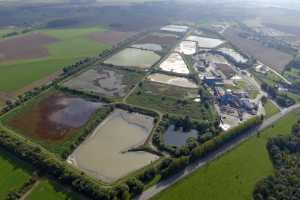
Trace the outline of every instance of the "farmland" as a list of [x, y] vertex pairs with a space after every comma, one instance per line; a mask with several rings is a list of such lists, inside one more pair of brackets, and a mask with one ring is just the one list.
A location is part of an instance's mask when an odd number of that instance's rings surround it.
[[90, 92], [94, 93], [98, 95], [103, 95], [111, 97], [122, 97], [142, 78], [144, 74], [133, 71], [116, 69], [111, 68], [100, 65], [98, 65], [90, 69], [83, 73], [69, 80], [63, 84], [66, 87], [77, 90], [81, 91]]
[[153, 43], [163, 45], [170, 45], [175, 44], [178, 40], [178, 36], [174, 35], [175, 34], [159, 33], [153, 33], [149, 35], [148, 35], [141, 40], [137, 42], [142, 43]]
[[223, 156], [213, 161], [201, 169], [195, 172], [183, 180], [177, 183], [172, 187], [161, 193], [154, 198], [164, 200], [170, 199], [174, 200], [179, 199], [219, 200], [228, 199], [234, 200], [251, 199], [253, 189], [257, 181], [273, 173], [273, 167], [268, 155], [266, 144], [269, 138], [279, 135], [284, 135], [289, 134], [292, 126], [299, 118], [299, 111], [291, 113], [280, 120], [274, 126], [263, 131], [260, 137], [254, 136], [239, 146], [227, 153]]
[[[41, 144], [51, 151], [52, 151], [60, 155], [72, 145], [72, 141], [81, 136], [77, 134], [96, 110], [103, 107], [103, 103], [93, 102], [66, 94], [54, 91], [51, 91], [29, 102], [3, 118], [2, 123], [13, 130]], [[27, 119], [31, 119], [29, 124]]]
[[[93, 27], [91, 28], [63, 29], [47, 29], [3, 40], [0, 40], [0, 55], [5, 54], [0, 58], [1, 62], [0, 73], [0, 91], [10, 93], [21, 89], [27, 85], [29, 85], [50, 75], [66, 66], [67, 66], [85, 57], [95, 55], [99, 53], [105, 49], [110, 47], [110, 44], [98, 43], [88, 38], [87, 34], [91, 32], [104, 32], [102, 28]], [[16, 52], [15, 44], [19, 44], [20, 46]], [[10, 47], [1, 50], [1, 47]], [[34, 40], [35, 45], [31, 45]], [[10, 79], [13, 75], [14, 79]]]
[[239, 36], [240, 30], [235, 28], [230, 28], [225, 31], [224, 36], [227, 39], [239, 48], [244, 52], [254, 57], [266, 65], [270, 66], [270, 67], [279, 72], [282, 72], [287, 64], [291, 61], [293, 57], [291, 57], [293, 56], [275, 49], [266, 47], [261, 44], [260, 42], [247, 39]]
[[31, 175], [31, 171], [29, 167], [21, 161], [16, 158], [11, 154], [7, 153], [7, 152], [0, 148], [0, 178], [1, 176], [0, 185], [0, 199], [5, 199], [8, 193], [13, 190], [18, 189], [27, 181], [30, 179]]
[[98, 126], [87, 140], [86, 140], [69, 156], [68, 161], [87, 173], [95, 177], [100, 180], [111, 183], [133, 171], [145, 166], [158, 159], [158, 156], [143, 151], [133, 152], [126, 152], [130, 149], [136, 146], [141, 145], [146, 141], [153, 127], [153, 118], [143, 115], [135, 113], [129, 113], [123, 110], [115, 110], [103, 123]]
[[37, 33], [34, 33], [30, 34], [13, 38], [6, 39], [1, 41], [0, 44], [0, 53], [1, 51], [0, 63], [9, 62], [16, 60], [29, 59], [41, 58], [49, 56], [48, 55], [48, 51], [46, 47], [46, 46], [59, 41], [59, 40], [54, 37], [49, 36], [45, 34]]
[[135, 33], [127, 32], [110, 31], [98, 32], [100, 31], [96, 31], [94, 32], [90, 32], [88, 35], [90, 38], [99, 43], [101, 43], [111, 45], [116, 45], [120, 42], [126, 39]]

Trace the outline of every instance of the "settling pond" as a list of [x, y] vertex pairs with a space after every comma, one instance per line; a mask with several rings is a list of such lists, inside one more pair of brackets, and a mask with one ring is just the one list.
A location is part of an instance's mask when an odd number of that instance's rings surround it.
[[197, 43], [193, 41], [182, 41], [179, 45], [175, 50], [177, 52], [182, 53], [186, 55], [191, 55], [196, 53], [196, 47]]
[[149, 68], [157, 62], [161, 57], [157, 54], [151, 51], [138, 49], [134, 48], [127, 48], [115, 54], [111, 57], [104, 61], [104, 63], [108, 64], [117, 65], [115, 66], [135, 67], [145, 69]]
[[144, 143], [148, 137], [153, 127], [153, 118], [151, 117], [136, 113], [130, 113], [124, 110], [116, 109], [105, 119], [83, 143], [69, 156], [68, 161], [90, 175], [98, 179], [108, 183], [111, 183], [130, 173], [143, 167], [158, 159], [159, 157], [153, 154], [146, 152], [126, 152], [131, 148]]
[[189, 74], [189, 70], [183, 59], [180, 54], [176, 53], [173, 53], [169, 55], [169, 57], [161, 63], [159, 67], [164, 71], [177, 73], [182, 74]]
[[199, 47], [204, 48], [215, 48], [224, 43], [224, 41], [219, 39], [210, 38], [197, 36], [193, 35], [190, 36], [186, 38], [188, 39], [185, 40], [193, 41], [197, 42]]
[[198, 88], [198, 85], [191, 80], [188, 79], [184, 77], [180, 77], [167, 75], [163, 74], [156, 73], [154, 74], [149, 75], [148, 79], [154, 82], [162, 83], [170, 85], [179, 86], [177, 87], [194, 88]]
[[124, 76], [122, 73], [118, 73], [118, 71], [115, 71], [107, 69], [101, 69], [94, 68], [96, 69], [91, 69], [85, 72], [78, 76], [71, 79], [64, 83], [64, 87], [65, 86], [72, 89], [82, 91], [93, 92], [99, 95], [114, 96], [122, 96], [126, 94], [126, 88], [127, 86], [122, 81]]
[[173, 129], [175, 128], [174, 125], [170, 125], [167, 130], [163, 135], [164, 140], [165, 144], [169, 145], [170, 146], [182, 147], [183, 146], [186, 144], [187, 139], [192, 138], [193, 138], [197, 139], [198, 135], [198, 134], [197, 130], [192, 130], [188, 132], [183, 132], [181, 129], [177, 130]]
[[93, 102], [77, 97], [72, 96], [58, 92], [54, 92], [56, 93], [46, 95], [39, 98], [37, 102], [32, 103], [26, 105], [19, 110], [17, 114], [11, 117], [9, 115], [6, 124], [10, 127], [25, 135], [42, 140], [54, 141], [58, 141], [65, 140], [69, 136], [73, 134], [82, 126], [87, 122], [92, 114], [98, 109], [104, 106], [104, 104], [97, 102]]

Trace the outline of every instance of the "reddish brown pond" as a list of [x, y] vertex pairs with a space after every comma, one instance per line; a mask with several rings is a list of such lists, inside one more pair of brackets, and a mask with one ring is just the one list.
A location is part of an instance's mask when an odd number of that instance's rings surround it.
[[87, 122], [90, 117], [96, 110], [104, 105], [103, 103], [93, 102], [77, 97], [70, 96], [62, 93], [56, 93], [46, 97], [42, 97], [40, 101], [32, 105], [28, 105], [20, 112], [15, 116], [11, 118], [8, 122], [9, 126], [10, 126], [22, 133], [28, 135], [41, 139], [54, 140], [63, 140], [68, 136], [72, 134]]

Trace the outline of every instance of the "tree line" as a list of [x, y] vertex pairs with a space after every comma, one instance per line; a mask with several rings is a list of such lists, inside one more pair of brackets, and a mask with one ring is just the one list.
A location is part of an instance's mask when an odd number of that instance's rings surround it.
[[261, 86], [262, 89], [267, 92], [270, 97], [275, 100], [278, 105], [282, 107], [288, 107], [294, 104], [295, 104], [295, 100], [291, 98], [286, 94], [285, 93], [281, 93], [279, 92], [277, 87], [275, 86], [271, 86], [266, 83], [262, 83]]
[[254, 200], [300, 200], [300, 135], [300, 121], [298, 121], [292, 129], [292, 134], [289, 136], [281, 136], [274, 138], [270, 139], [267, 144], [267, 148], [274, 167], [275, 171], [274, 175], [268, 177], [258, 182], [254, 191], [253, 196]]

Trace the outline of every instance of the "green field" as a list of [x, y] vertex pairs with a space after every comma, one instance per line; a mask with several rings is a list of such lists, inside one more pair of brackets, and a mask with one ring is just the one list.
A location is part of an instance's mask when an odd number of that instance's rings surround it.
[[0, 65], [0, 91], [9, 92], [15, 91], [31, 83], [49, 75], [56, 72], [63, 67], [68, 65], [74, 62], [74, 58], [62, 58], [60, 59], [44, 59], [25, 61], [20, 62], [13, 64], [4, 64]]
[[25, 164], [19, 160], [12, 155], [0, 149], [0, 199], [5, 199], [5, 198], [10, 191], [20, 188], [25, 182], [29, 180], [30, 176], [30, 171], [27, 166], [23, 165]]
[[252, 193], [256, 183], [263, 178], [273, 173], [273, 167], [268, 155], [266, 144], [269, 138], [277, 136], [281, 134], [289, 134], [292, 126], [300, 117], [299, 111], [289, 114], [274, 124], [274, 126], [263, 131], [260, 137], [254, 136], [236, 148], [227, 153], [223, 156], [211, 162], [183, 180], [175, 184], [175, 185], [153, 198], [157, 200], [180, 200], [184, 199], [211, 200], [247, 200], [251, 199]]
[[47, 46], [49, 52], [49, 56], [45, 58], [41, 59], [25, 60], [17, 60], [14, 62], [0, 64], [0, 91], [9, 92], [13, 92], [22, 88], [29, 84], [30, 84], [52, 74], [60, 69], [73, 63], [85, 57], [90, 56], [94, 56], [106, 49], [111, 47], [109, 45], [103, 44], [98, 43], [87, 37], [87, 34], [93, 32], [100, 32], [105, 30], [102, 28], [93, 27], [91, 28], [65, 29], [45, 30], [41, 30], [41, 32], [60, 39], [60, 41]]
[[273, 102], [268, 100], [264, 105], [265, 111], [266, 111], [266, 115], [265, 118], [269, 118], [275, 114], [279, 112], [278, 108], [272, 103]]
[[71, 192], [66, 191], [56, 184], [48, 180], [43, 180], [34, 188], [26, 198], [26, 200], [42, 200], [40, 199], [47, 200], [70, 200], [79, 199], [79, 197], [75, 198], [75, 195]]

